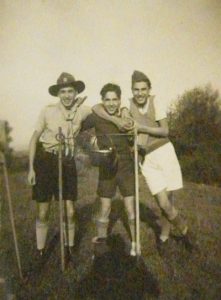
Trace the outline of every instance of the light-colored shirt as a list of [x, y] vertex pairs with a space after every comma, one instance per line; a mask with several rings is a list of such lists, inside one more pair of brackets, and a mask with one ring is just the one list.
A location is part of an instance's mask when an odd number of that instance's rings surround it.
[[[158, 105], [161, 103], [156, 101], [154, 96], [148, 96], [148, 101], [141, 111], [139, 107], [133, 99], [130, 100], [130, 110], [133, 117], [135, 121], [144, 126], [153, 127], [159, 127], [159, 125], [158, 121], [166, 118], [166, 116], [165, 109], [164, 111], [162, 105]], [[144, 147], [148, 146], [148, 150], [152, 150], [157, 149], [154, 147], [162, 146], [162, 144], [169, 142], [168, 138], [158, 137], [159, 136], [149, 135], [150, 134], [140, 132], [139, 134], [138, 132], [138, 144]]]
[[155, 109], [155, 120], [157, 121], [167, 118], [166, 112], [165, 108], [160, 101], [155, 98], [155, 96], [150, 96], [148, 99], [146, 104], [142, 107], [138, 108], [139, 112], [143, 115], [147, 113], [148, 112], [149, 104], [150, 97], [153, 97], [154, 99], [155, 107], [154, 105]]
[[58, 146], [59, 142], [58, 141], [57, 136], [59, 132], [59, 127], [61, 127], [63, 134], [65, 138], [66, 145], [71, 145], [73, 150], [74, 144], [74, 139], [78, 134], [81, 128], [81, 124], [91, 112], [91, 108], [87, 106], [82, 105], [78, 107], [74, 106], [68, 111], [60, 102], [58, 103], [46, 106], [41, 112], [37, 121], [35, 128], [37, 132], [42, 133], [40, 137], [40, 143], [41, 141], [45, 150], [50, 152], [58, 150]]

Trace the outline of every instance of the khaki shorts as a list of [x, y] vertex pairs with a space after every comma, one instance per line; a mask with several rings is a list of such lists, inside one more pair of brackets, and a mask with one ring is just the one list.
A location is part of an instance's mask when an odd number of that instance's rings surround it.
[[[51, 200], [53, 195], [57, 201], [59, 197], [58, 178], [58, 156], [54, 154], [46, 152], [42, 149], [37, 151], [37, 153], [34, 164], [34, 167], [36, 175], [36, 184], [32, 188], [32, 199], [38, 202], [46, 202]], [[63, 200], [68, 200], [77, 201], [77, 174], [75, 162], [74, 158], [67, 160], [63, 157], [62, 165], [63, 177], [62, 175], [63, 193]]]
[[173, 146], [171, 142], [169, 142], [150, 153], [146, 155], [143, 164], [140, 165], [142, 173], [152, 194], [155, 195], [165, 189], [168, 191], [171, 191], [179, 189], [183, 187], [182, 175], [179, 163]]

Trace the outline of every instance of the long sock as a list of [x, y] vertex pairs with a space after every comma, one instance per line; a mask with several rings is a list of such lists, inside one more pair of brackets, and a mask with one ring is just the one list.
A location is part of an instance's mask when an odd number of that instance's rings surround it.
[[73, 247], [74, 246], [75, 230], [75, 224], [74, 222], [72, 223], [67, 223], [67, 226], [66, 223], [63, 223], [64, 237], [64, 242], [65, 246]]
[[161, 227], [160, 240], [163, 242], [165, 242], [169, 237], [170, 232], [171, 224], [168, 220], [164, 215], [161, 215], [160, 220]]
[[48, 223], [46, 222], [40, 222], [38, 219], [36, 222], [36, 235], [37, 245], [37, 249], [40, 250], [44, 249], [46, 241], [48, 229]]
[[97, 236], [100, 237], [105, 238], [107, 237], [108, 221], [103, 221], [97, 220], [96, 224], [97, 228]]
[[128, 219], [128, 222], [130, 230], [132, 241], [133, 242], [137, 241], [136, 240], [136, 230], [135, 219]]
[[135, 219], [128, 219], [129, 228], [130, 228], [131, 237], [132, 241], [131, 242], [131, 246], [130, 255], [135, 256], [136, 256], [136, 231], [135, 233], [136, 229]]

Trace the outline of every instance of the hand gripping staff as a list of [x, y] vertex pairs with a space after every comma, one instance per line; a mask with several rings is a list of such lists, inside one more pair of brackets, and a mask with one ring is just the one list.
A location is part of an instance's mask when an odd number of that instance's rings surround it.
[[61, 257], [61, 265], [62, 273], [65, 269], [65, 259], [64, 244], [63, 225], [63, 214], [64, 216], [63, 209], [63, 193], [62, 174], [62, 147], [64, 143], [65, 139], [64, 135], [63, 135], [61, 127], [59, 127], [58, 132], [57, 139], [59, 143], [58, 162], [58, 177], [59, 197], [59, 217], [60, 237]]

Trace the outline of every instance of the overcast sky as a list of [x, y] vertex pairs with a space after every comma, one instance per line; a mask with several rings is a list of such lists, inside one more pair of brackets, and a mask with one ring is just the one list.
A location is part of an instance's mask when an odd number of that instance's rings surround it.
[[151, 78], [154, 93], [168, 106], [171, 101], [175, 99], [187, 89], [211, 83], [214, 88], [221, 90], [221, 0], [215, 0], [120, 0], [43, 0], [28, 1], [24, 0], [0, 0], [0, 79], [1, 83], [0, 96], [0, 119], [7, 119], [13, 128], [13, 145], [15, 149], [26, 149], [37, 118], [42, 107], [58, 99], [48, 94], [48, 87], [54, 84], [62, 71], [70, 72], [78, 79], [83, 80], [86, 84], [84, 95], [88, 96], [87, 102], [90, 106], [100, 100], [99, 92], [104, 83], [111, 82], [119, 83], [122, 88], [124, 105], [131, 94], [130, 87], [132, 71], [136, 69], [144, 72]]

